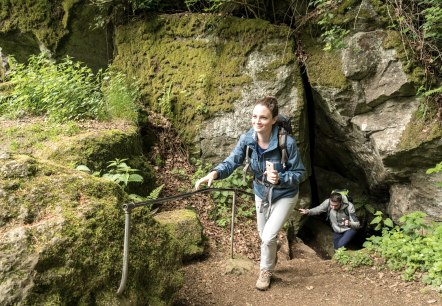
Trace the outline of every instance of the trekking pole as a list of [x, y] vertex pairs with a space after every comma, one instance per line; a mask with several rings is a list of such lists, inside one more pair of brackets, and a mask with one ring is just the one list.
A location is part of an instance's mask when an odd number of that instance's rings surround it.
[[234, 223], [236, 208], [236, 193], [234, 190], [233, 195], [232, 207], [231, 224], [231, 239], [230, 237], [231, 243], [231, 259], [235, 258], [234, 257], [234, 236]]
[[[130, 215], [133, 208], [140, 207], [154, 204], [158, 204], [170, 201], [186, 198], [198, 193], [208, 192], [213, 191], [233, 191], [234, 195], [232, 207], [232, 225], [234, 220], [234, 212], [236, 197], [236, 192], [239, 192], [253, 196], [253, 194], [243, 190], [234, 188], [206, 188], [190, 192], [184, 193], [168, 197], [157, 199], [150, 200], [142, 202], [123, 204], [123, 209], [125, 213], [125, 228], [123, 250], [123, 258], [122, 277], [120, 283], [119, 289], [117, 291], [117, 295], [121, 295], [125, 289], [128, 275], [129, 253], [130, 222]], [[233, 224], [232, 226], [231, 237], [231, 241], [232, 259], [233, 257]]]

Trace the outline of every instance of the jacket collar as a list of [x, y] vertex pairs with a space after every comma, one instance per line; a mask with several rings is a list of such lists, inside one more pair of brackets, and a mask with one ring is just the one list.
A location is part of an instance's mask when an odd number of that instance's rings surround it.
[[[278, 130], [279, 130], [278, 126], [274, 125], [273, 124], [272, 131], [269, 146], [266, 150], [271, 150], [275, 149], [278, 145]], [[254, 147], [257, 143], [257, 135], [254, 129], [252, 127], [247, 133], [247, 145]]]

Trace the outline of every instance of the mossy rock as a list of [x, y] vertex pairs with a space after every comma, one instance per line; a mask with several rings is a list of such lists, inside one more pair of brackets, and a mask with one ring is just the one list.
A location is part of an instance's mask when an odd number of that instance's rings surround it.
[[122, 297], [117, 297], [116, 293], [121, 277], [123, 257], [123, 241], [125, 216], [121, 205], [130, 201], [119, 186], [109, 181], [47, 161], [39, 160], [23, 155], [12, 155], [3, 153], [0, 158], [0, 249], [2, 250], [0, 278], [2, 282], [0, 289], [0, 304], [47, 305], [51, 304], [64, 305], [116, 305], [128, 303], [135, 305], [170, 305], [174, 298], [174, 294], [182, 286], [183, 276], [179, 271], [181, 260], [178, 243], [168, 232], [153, 219], [151, 213], [141, 208], [132, 210], [128, 280], [126, 290]]
[[188, 209], [181, 209], [183, 210], [178, 210], [162, 212], [156, 215], [155, 219], [167, 229], [171, 235], [175, 236], [179, 243], [182, 249], [182, 255], [184, 262], [202, 256], [204, 252], [204, 245], [205, 239], [203, 236], [203, 228], [195, 211]]
[[[150, 16], [144, 20], [136, 21], [117, 28], [115, 35], [116, 56], [113, 63], [116, 68], [124, 72], [139, 83], [145, 103], [153, 110], [161, 113], [173, 121], [187, 143], [191, 144], [202, 121], [213, 116], [216, 112], [231, 112], [234, 108], [234, 103], [241, 98], [241, 90], [253, 81], [251, 77], [242, 72], [249, 54], [265, 45], [270, 41], [287, 39], [291, 33], [289, 27], [273, 26], [268, 22], [257, 19], [245, 19], [207, 14], [179, 14], [172, 15]], [[282, 57], [273, 63], [275, 67], [295, 61], [294, 55]], [[264, 74], [260, 78], [273, 76]]]
[[31, 118], [19, 121], [3, 120], [1, 124], [3, 132], [0, 136], [0, 151], [31, 155], [38, 158], [51, 160], [57, 163], [74, 168], [80, 165], [85, 165], [93, 171], [102, 171], [101, 175], [107, 171], [107, 163], [116, 159], [129, 159], [125, 162], [134, 169], [140, 170], [139, 174], [144, 178], [144, 184], [130, 184], [128, 192], [146, 196], [155, 187], [155, 177], [153, 168], [144, 155], [142, 141], [137, 126], [126, 122], [85, 122], [81, 124], [73, 122], [62, 124], [49, 123], [40, 118]]
[[[0, 35], [0, 45], [7, 54], [12, 54], [18, 59], [22, 61], [26, 60], [29, 55], [37, 53], [36, 51], [41, 49], [41, 44], [47, 49], [51, 51], [55, 51], [60, 41], [68, 32], [66, 27], [69, 11], [78, 0], [55, 0], [57, 1], [45, 0], [28, 1], [20, 0], [14, 1], [4, 0], [0, 0], [0, 21], [1, 19], [0, 33], [4, 33], [6, 36]], [[25, 48], [20, 48], [22, 39], [14, 40], [17, 44], [8, 44], [7, 38], [16, 33], [20, 33], [36, 43], [25, 45]]]
[[343, 72], [342, 65], [341, 56], [339, 51], [324, 51], [321, 43], [308, 35], [304, 35], [301, 40], [305, 46], [305, 50], [308, 55], [306, 62], [307, 74], [310, 82], [312, 86], [329, 87], [343, 89], [349, 86], [350, 84], [345, 76]]

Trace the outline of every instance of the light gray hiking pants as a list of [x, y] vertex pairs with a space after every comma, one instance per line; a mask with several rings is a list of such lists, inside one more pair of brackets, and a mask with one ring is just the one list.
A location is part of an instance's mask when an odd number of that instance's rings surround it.
[[[260, 269], [263, 270], [274, 271], [277, 248], [277, 237], [279, 232], [291, 214], [298, 199], [298, 193], [295, 197], [289, 198], [283, 198], [271, 204], [271, 206], [263, 207], [261, 214], [259, 210], [262, 201], [259, 197], [255, 195], [255, 201], [257, 216], [257, 225], [259, 234], [261, 241], [261, 250]], [[269, 208], [271, 212], [268, 212]]]

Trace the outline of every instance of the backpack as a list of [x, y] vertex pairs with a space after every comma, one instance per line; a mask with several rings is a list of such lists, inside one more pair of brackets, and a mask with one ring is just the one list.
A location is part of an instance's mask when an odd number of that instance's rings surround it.
[[[292, 127], [291, 122], [289, 118], [283, 115], [279, 115], [275, 124], [279, 126], [278, 137], [278, 145], [281, 155], [281, 163], [285, 171], [287, 164], [288, 159], [287, 144], [287, 135], [292, 134]], [[249, 146], [246, 146], [246, 155], [245, 166], [243, 170], [243, 181], [246, 182], [246, 177], [247, 171], [250, 165], [250, 160], [249, 153], [250, 155], [250, 150]]]

